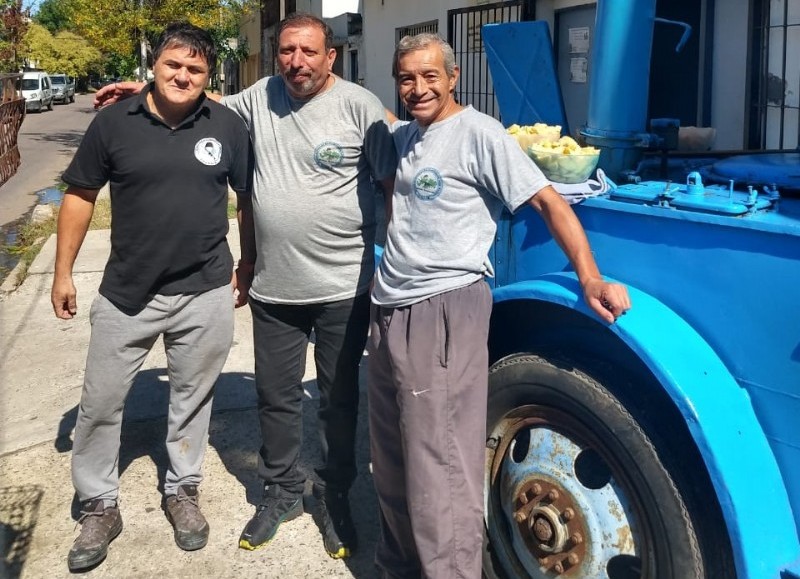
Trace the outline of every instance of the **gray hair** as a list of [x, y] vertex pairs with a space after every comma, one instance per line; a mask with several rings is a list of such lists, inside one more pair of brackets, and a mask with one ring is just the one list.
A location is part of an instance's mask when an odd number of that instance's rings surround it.
[[413, 36], [404, 36], [398, 43], [395, 50], [393, 59], [392, 72], [393, 77], [397, 80], [398, 74], [398, 64], [401, 57], [408, 53], [427, 48], [433, 45], [439, 46], [443, 55], [445, 71], [448, 77], [452, 78], [455, 71], [455, 56], [452, 48], [446, 41], [436, 34], [430, 33], [421, 33]]

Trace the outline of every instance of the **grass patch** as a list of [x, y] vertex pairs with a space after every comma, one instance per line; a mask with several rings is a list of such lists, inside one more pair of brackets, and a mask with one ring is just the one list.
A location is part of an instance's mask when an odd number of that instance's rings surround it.
[[[51, 235], [56, 233], [59, 207], [51, 204], [52, 214], [46, 218], [36, 222], [27, 222], [19, 227], [14, 245], [2, 245], [2, 251], [18, 260], [19, 267], [16, 282], [17, 287], [23, 282], [27, 275], [27, 271], [44, 244]], [[110, 229], [111, 221], [110, 199], [104, 198], [96, 200], [93, 216], [88, 229]], [[8, 272], [2, 271], [0, 273], [4, 278]]]

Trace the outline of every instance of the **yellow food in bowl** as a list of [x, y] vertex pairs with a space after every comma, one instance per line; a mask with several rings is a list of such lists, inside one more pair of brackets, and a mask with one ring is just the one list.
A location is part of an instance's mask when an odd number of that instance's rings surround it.
[[535, 143], [529, 146], [527, 150], [528, 154], [542, 171], [547, 178], [552, 182], [571, 184], [584, 182], [590, 177], [597, 165], [600, 153], [599, 149], [592, 147], [581, 147], [575, 140], [568, 136], [564, 136], [554, 142]]
[[556, 125], [549, 125], [542, 123], [537, 123], [533, 125], [526, 125], [522, 126], [514, 124], [507, 128], [507, 132], [517, 140], [523, 150], [526, 152], [531, 145], [546, 142], [556, 141], [560, 138], [562, 126]]

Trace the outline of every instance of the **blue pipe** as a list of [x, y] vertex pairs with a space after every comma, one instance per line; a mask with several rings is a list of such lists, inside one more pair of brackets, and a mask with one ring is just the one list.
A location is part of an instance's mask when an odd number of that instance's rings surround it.
[[651, 56], [656, 0], [598, 0], [589, 89], [589, 102], [587, 124], [582, 133], [588, 143], [602, 148], [600, 165], [612, 179], [618, 178], [621, 171], [635, 167], [641, 156], [641, 147], [648, 143], [646, 129]]

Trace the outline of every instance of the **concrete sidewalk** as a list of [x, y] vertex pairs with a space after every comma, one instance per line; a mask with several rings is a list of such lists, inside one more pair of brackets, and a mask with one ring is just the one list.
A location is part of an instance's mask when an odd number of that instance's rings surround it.
[[[237, 309], [234, 345], [217, 385], [201, 501], [212, 531], [205, 549], [187, 554], [174, 544], [171, 527], [161, 508], [161, 492], [167, 461], [165, 446], [167, 401], [166, 364], [161, 343], [155, 346], [134, 384], [126, 405], [119, 464], [121, 475], [121, 510], [125, 529], [110, 546], [107, 560], [83, 576], [116, 578], [249, 577], [283, 578], [374, 577], [373, 552], [378, 531], [376, 504], [369, 471], [365, 389], [362, 382], [360, 430], [358, 446], [359, 475], [350, 496], [360, 540], [359, 552], [346, 562], [331, 559], [325, 554], [317, 522], [317, 506], [307, 485], [305, 515], [282, 526], [274, 540], [264, 548], [251, 553], [237, 548], [239, 533], [252, 514], [261, 491], [255, 468], [260, 441], [253, 376], [252, 329], [249, 308]], [[89, 306], [96, 294], [109, 251], [109, 231], [89, 231], [76, 263], [74, 278], [78, 293], [78, 315], [70, 322], [54, 318], [49, 298], [55, 254], [55, 237], [50, 238], [31, 267], [26, 282], [0, 302], [0, 545], [4, 545], [2, 578], [70, 577], [65, 558], [77, 532], [70, 474], [71, 437], [76, 418], [90, 329], [88, 319]], [[317, 400], [312, 345], [309, 352], [305, 386], [303, 468], [311, 476], [319, 454], [316, 420]], [[234, 256], [239, 256], [237, 224], [232, 220], [229, 238]]]

